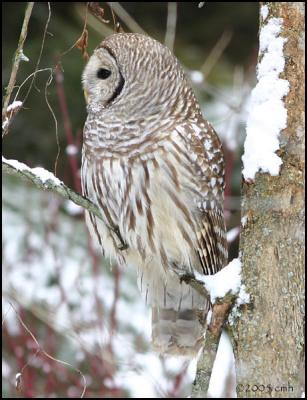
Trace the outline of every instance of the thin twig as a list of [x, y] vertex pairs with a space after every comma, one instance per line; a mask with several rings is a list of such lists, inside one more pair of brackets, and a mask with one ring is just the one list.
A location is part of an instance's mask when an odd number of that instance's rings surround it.
[[[34, 356], [35, 356], [40, 352], [43, 354], [49, 359], [55, 362], [66, 366], [71, 368], [72, 369], [80, 375], [83, 381], [83, 389], [80, 398], [83, 398], [87, 387], [87, 384], [86, 379], [84, 375], [79, 369], [75, 367], [71, 364], [65, 361], [60, 360], [52, 356], [45, 351], [41, 346], [36, 338], [32, 332], [25, 323], [14, 306], [11, 301], [8, 301], [10, 305], [14, 311], [20, 323], [25, 330], [30, 336], [35, 343], [37, 347], [37, 350]], [[30, 361], [25, 365], [24, 365], [21, 371], [21, 376], [23, 371], [26, 367], [27, 367]]]
[[44, 68], [36, 71], [35, 71], [28, 75], [20, 85], [15, 85], [15, 87], [17, 90], [17, 91], [14, 97], [14, 101], [16, 100], [18, 96], [20, 91], [22, 88], [32, 76], [38, 73], [48, 71], [51, 75], [53, 72], [52, 68]]
[[82, 32], [80, 36], [72, 46], [67, 50], [60, 55], [60, 59], [61, 59], [70, 52], [73, 48], [77, 47], [78, 48], [82, 51], [82, 54], [86, 61], [88, 60], [88, 55], [86, 50], [87, 46], [87, 38], [88, 34], [87, 29], [88, 13], [89, 5], [92, 3], [87, 3], [86, 5], [85, 12], [84, 23]]
[[[89, 11], [87, 19], [87, 26], [88, 26], [96, 32], [101, 38], [101, 40], [105, 37], [113, 34], [114, 32], [107, 24], [103, 23], [99, 20], [91, 13], [89, 8]], [[76, 3], [75, 8], [75, 9], [77, 13], [80, 18], [83, 18], [84, 14], [84, 5], [81, 3]]]
[[51, 114], [55, 124], [55, 132], [57, 147], [57, 152], [54, 167], [54, 172], [56, 176], [57, 170], [57, 166], [61, 150], [59, 137], [58, 130], [58, 124], [56, 116], [50, 103], [48, 99], [48, 92], [47, 90], [48, 88], [51, 84], [53, 80], [53, 76], [52, 73], [51, 73], [46, 83], [45, 88], [45, 100], [48, 108]]
[[180, 280], [180, 282], [184, 282], [189, 285], [193, 287], [196, 291], [208, 300], [210, 301], [210, 295], [206, 289], [204, 285], [201, 281], [197, 280], [194, 275], [183, 273], [183, 274], [177, 271], [179, 270], [174, 270], [174, 271], [178, 276]]
[[47, 31], [50, 21], [51, 17], [51, 13], [50, 2], [48, 2], [48, 15], [44, 30], [42, 42], [39, 55], [32, 78], [30, 85], [24, 99], [23, 100], [23, 104], [24, 104], [29, 95], [36, 78], [36, 73], [38, 72], [38, 68], [41, 60], [42, 54], [44, 47]]
[[[4, 120], [10, 100], [12, 92], [14, 88], [16, 80], [20, 62], [22, 60], [26, 58], [23, 53], [23, 49], [25, 41], [27, 36], [28, 26], [34, 4], [34, 2], [28, 2], [25, 13], [22, 29], [20, 35], [18, 45], [15, 54], [9, 82], [7, 87], [6, 92], [3, 103], [2, 114], [2, 119]], [[8, 132], [8, 128], [9, 124], [8, 123], [3, 131], [2, 137]]]
[[203, 73], [206, 78], [207, 78], [210, 73], [222, 54], [232, 38], [233, 34], [232, 31], [226, 30], [225, 30], [220, 38], [212, 50], [204, 63], [200, 69]]
[[107, 3], [113, 10], [116, 14], [125, 24], [130, 30], [132, 32], [140, 33], [146, 35], [146, 33], [141, 27], [121, 5], [117, 2], [107, 2]]
[[177, 12], [177, 2], [168, 2], [167, 24], [166, 30], [165, 41], [165, 45], [172, 51], [173, 51], [175, 39], [176, 32]]

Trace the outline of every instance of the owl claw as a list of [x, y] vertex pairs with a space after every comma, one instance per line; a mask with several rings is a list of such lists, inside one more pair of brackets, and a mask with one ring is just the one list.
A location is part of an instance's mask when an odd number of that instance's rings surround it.
[[127, 243], [126, 244], [122, 237], [118, 226], [117, 226], [113, 228], [112, 229], [112, 230], [116, 235], [118, 238], [120, 242], [120, 245], [118, 245], [118, 249], [122, 251], [128, 249], [128, 247], [129, 247]]

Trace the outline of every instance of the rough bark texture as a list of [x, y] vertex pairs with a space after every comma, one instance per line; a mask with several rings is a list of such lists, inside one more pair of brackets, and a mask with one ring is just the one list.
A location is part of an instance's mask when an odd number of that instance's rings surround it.
[[242, 254], [243, 272], [243, 282], [251, 296], [251, 303], [244, 307], [233, 333], [237, 366], [237, 389], [238, 397], [287, 397], [300, 398], [303, 391], [303, 356], [304, 336], [303, 332], [304, 274], [304, 115], [304, 3], [296, 2], [265, 3], [269, 9], [269, 18], [274, 17], [283, 18], [283, 29], [282, 36], [287, 38], [284, 50], [286, 64], [283, 78], [289, 81], [290, 91], [285, 100], [285, 105], [288, 112], [287, 128], [281, 133], [279, 155], [283, 161], [279, 176], [257, 173], [254, 183], [243, 183], [242, 215], [249, 217], [240, 237], [240, 249]]
[[192, 398], [208, 398], [208, 390], [212, 371], [218, 348], [220, 338], [220, 334], [217, 336], [208, 330], [207, 330], [206, 334], [205, 343], [205, 348], [201, 355], [200, 360], [199, 358], [197, 369], [195, 381], [194, 380], [192, 391]]
[[[196, 375], [192, 389], [192, 398], [205, 398], [210, 397], [208, 392], [210, 380], [214, 364], [216, 358], [221, 335], [224, 324], [233, 305], [236, 299], [236, 295], [229, 293], [220, 299], [217, 299], [215, 304], [213, 305], [210, 323], [206, 332], [204, 343], [204, 347], [198, 361]], [[224, 391], [226, 396], [228, 386], [227, 384]], [[230, 373], [227, 379], [231, 379]]]

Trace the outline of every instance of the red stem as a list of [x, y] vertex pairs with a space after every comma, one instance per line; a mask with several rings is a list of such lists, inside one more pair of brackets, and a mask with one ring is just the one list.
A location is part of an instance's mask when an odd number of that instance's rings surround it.
[[183, 367], [181, 371], [176, 375], [173, 388], [172, 389], [169, 393], [169, 397], [173, 398], [177, 398], [179, 393], [180, 388], [184, 377], [186, 373], [188, 367], [188, 363], [186, 363]]
[[[60, 67], [56, 67], [56, 84], [57, 94], [58, 98], [63, 119], [64, 129], [65, 134], [68, 145], [71, 145], [77, 147], [72, 131], [72, 127], [67, 105], [63, 83], [64, 77]], [[78, 162], [76, 154], [68, 154], [68, 158], [70, 165], [73, 177], [74, 185], [75, 189], [81, 194], [81, 185], [79, 171]]]
[[110, 314], [110, 328], [111, 338], [117, 328], [116, 313], [117, 304], [119, 296], [119, 290], [120, 270], [118, 266], [118, 265], [115, 265], [114, 268], [114, 274], [113, 272], [114, 278], [114, 298]]

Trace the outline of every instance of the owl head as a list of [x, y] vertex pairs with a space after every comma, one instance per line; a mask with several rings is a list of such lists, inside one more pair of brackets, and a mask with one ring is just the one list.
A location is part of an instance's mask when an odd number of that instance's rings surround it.
[[160, 119], [164, 113], [181, 112], [188, 104], [187, 100], [195, 101], [194, 96], [186, 79], [184, 73], [177, 60], [168, 48], [152, 38], [141, 34], [121, 33], [111, 35], [100, 43], [87, 63], [82, 76], [83, 87], [87, 97], [88, 107], [88, 112], [110, 113], [128, 118], [134, 116], [159, 115]]
[[102, 46], [97, 48], [87, 64], [83, 73], [82, 82], [83, 80], [83, 86], [87, 101], [89, 104], [94, 103], [99, 103], [105, 107], [112, 104], [115, 99], [121, 94], [125, 83], [125, 80], [121, 71], [121, 67], [118, 63], [116, 56], [110, 48]]

